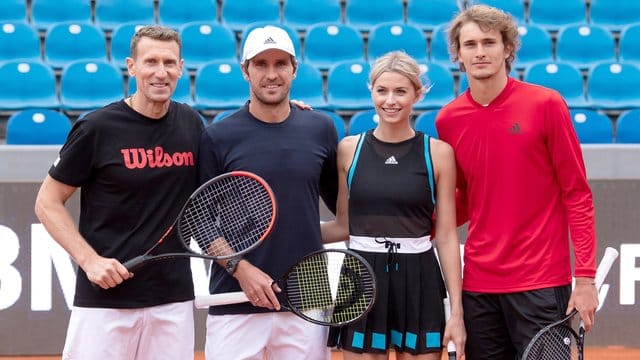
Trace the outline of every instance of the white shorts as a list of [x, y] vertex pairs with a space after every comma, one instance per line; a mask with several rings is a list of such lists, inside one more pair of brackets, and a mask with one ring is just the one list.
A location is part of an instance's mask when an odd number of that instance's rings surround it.
[[62, 359], [75, 360], [111, 359], [116, 360], [159, 360], [194, 359], [194, 330], [193, 301], [187, 301], [144, 308], [128, 309], [73, 307], [69, 323]]
[[328, 333], [328, 327], [314, 324], [304, 320], [291, 313], [285, 312], [274, 312], [270, 313], [231, 315], [207, 315], [207, 330], [205, 350], [205, 358], [209, 360], [232, 359], [255, 360], [288, 359], [305, 360], [330, 360], [330, 349], [326, 345]]

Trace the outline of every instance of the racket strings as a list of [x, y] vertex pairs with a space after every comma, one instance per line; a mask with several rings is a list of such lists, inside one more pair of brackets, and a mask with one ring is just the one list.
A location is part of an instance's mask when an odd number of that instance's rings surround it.
[[180, 228], [185, 242], [196, 241], [203, 253], [217, 257], [236, 254], [244, 252], [260, 241], [271, 225], [274, 212], [274, 206], [270, 192], [259, 182], [251, 177], [241, 176], [229, 176], [212, 183], [192, 198], [190, 203], [183, 213], [180, 223]]
[[354, 257], [340, 253], [334, 254], [325, 252], [307, 258], [296, 266], [287, 279], [287, 292], [289, 303], [294, 308], [305, 316], [315, 320], [336, 324], [348, 322], [358, 317], [366, 311], [372, 302], [374, 295], [372, 274], [368, 270], [359, 260]]
[[527, 353], [522, 360], [563, 360], [578, 359], [578, 340], [574, 331], [566, 325], [557, 325], [550, 328], [543, 332], [539, 336], [530, 346]]

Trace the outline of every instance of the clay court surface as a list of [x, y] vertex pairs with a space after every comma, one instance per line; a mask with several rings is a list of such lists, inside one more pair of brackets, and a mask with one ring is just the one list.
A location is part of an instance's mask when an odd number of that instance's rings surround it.
[[[636, 360], [640, 359], [640, 348], [605, 347], [607, 348], [586, 348], [584, 356], [585, 360]], [[61, 356], [34, 356], [12, 357], [8, 357], [0, 356], [0, 360], [59, 360]], [[332, 355], [332, 360], [342, 360], [342, 356], [340, 352], [334, 351]], [[202, 353], [197, 353], [194, 360], [204, 360]], [[396, 359], [392, 354], [391, 359]]]

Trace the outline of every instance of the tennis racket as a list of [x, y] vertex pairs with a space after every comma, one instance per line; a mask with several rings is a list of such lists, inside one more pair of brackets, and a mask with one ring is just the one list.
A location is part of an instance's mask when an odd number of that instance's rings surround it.
[[[447, 354], [448, 360], [456, 360], [456, 356], [457, 357], [455, 344], [452, 340], [447, 343]], [[445, 320], [446, 322], [450, 319], [451, 315], [451, 307], [449, 298], [448, 297], [443, 299], [445, 316]]]
[[[575, 309], [568, 316], [563, 319], [545, 327], [534, 336], [526, 348], [523, 355], [522, 360], [562, 360], [575, 359], [582, 360], [584, 347], [584, 328], [582, 322], [577, 333], [570, 325], [570, 320], [578, 313]], [[599, 290], [612, 265], [618, 256], [618, 251], [613, 248], [608, 247], [598, 267], [595, 278], [596, 288]]]
[[[191, 194], [174, 222], [154, 245], [142, 255], [122, 263], [131, 272], [153, 261], [182, 257], [197, 257], [214, 260], [234, 257], [250, 251], [259, 245], [271, 233], [276, 217], [276, 204], [273, 192], [267, 183], [257, 175], [243, 171], [234, 171], [217, 176], [203, 184]], [[174, 230], [183, 247], [183, 252], [152, 254]], [[198, 244], [198, 249], [193, 249], [190, 245], [192, 240]]]
[[[304, 319], [313, 323], [323, 325], [340, 326], [352, 323], [360, 319], [370, 310], [374, 303], [376, 292], [376, 284], [373, 270], [366, 260], [359, 255], [349, 250], [339, 249], [324, 249], [307, 255], [295, 264], [278, 280], [274, 281], [283, 291], [277, 295], [283, 299], [282, 308], [290, 311]], [[244, 292], [233, 292], [220, 294], [196, 296], [195, 301], [196, 308], [205, 308], [212, 306], [240, 303], [249, 301]]]

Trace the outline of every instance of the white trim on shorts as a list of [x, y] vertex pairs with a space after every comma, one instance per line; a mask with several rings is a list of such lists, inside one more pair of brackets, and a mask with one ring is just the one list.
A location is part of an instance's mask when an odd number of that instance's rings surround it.
[[417, 238], [405, 238], [383, 237], [355, 236], [350, 234], [349, 239], [349, 248], [356, 250], [370, 252], [388, 252], [389, 249], [384, 242], [389, 241], [395, 244], [401, 244], [394, 249], [398, 253], [406, 253], [413, 254], [426, 252], [432, 248], [431, 237], [429, 236], [425, 236]]

